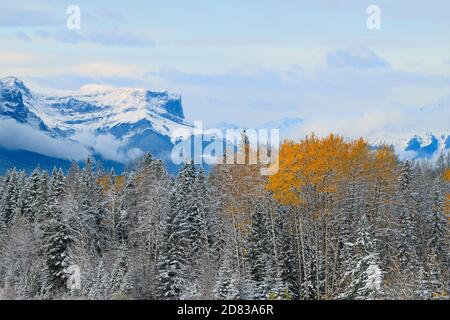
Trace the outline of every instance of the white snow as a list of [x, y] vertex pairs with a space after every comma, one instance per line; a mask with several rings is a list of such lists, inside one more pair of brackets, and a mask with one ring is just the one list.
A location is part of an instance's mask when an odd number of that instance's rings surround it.
[[[154, 131], [163, 135], [170, 136], [176, 129], [191, 129], [192, 125], [188, 123], [182, 118], [173, 115], [167, 116], [168, 112], [163, 106], [172, 100], [179, 100], [180, 96], [166, 92], [156, 93], [152, 92], [155, 96], [148, 99], [147, 97], [148, 91], [143, 89], [115, 88], [106, 88], [98, 87], [91, 90], [87, 90], [76, 92], [69, 96], [59, 96], [49, 97], [33, 93], [31, 97], [24, 97], [24, 103], [30, 110], [43, 120], [46, 125], [50, 128], [57, 128], [63, 130], [71, 130], [78, 131], [85, 130], [94, 131], [104, 129], [109, 129], [121, 124], [134, 124], [142, 120], [148, 120], [151, 124]], [[59, 109], [53, 106], [55, 104], [67, 104], [72, 98], [92, 105], [96, 110], [81, 111], [67, 109]]]

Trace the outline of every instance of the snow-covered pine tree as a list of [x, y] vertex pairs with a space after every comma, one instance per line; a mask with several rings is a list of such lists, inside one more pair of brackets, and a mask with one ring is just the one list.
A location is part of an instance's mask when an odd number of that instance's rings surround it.
[[278, 206], [277, 208], [279, 216], [283, 222], [281, 226], [280, 237], [280, 261], [281, 277], [286, 286], [287, 289], [293, 299], [298, 299], [299, 295], [298, 289], [299, 285], [297, 282], [299, 278], [297, 271], [294, 251], [295, 249], [295, 244], [291, 229], [291, 224], [288, 219], [289, 208], [282, 206]]
[[[269, 292], [268, 289], [267, 276], [273, 276], [273, 274], [268, 274], [266, 268], [269, 263], [269, 247], [267, 241], [269, 236], [266, 228], [268, 224], [263, 207], [258, 205], [253, 215], [250, 227], [249, 244], [248, 264], [251, 278], [255, 292], [253, 294], [255, 299], [264, 299]], [[270, 270], [273, 272], [277, 270]]]
[[0, 224], [5, 228], [10, 225], [11, 220], [12, 221], [18, 197], [18, 190], [19, 184], [18, 177], [18, 173], [15, 168], [8, 171], [4, 180], [3, 184], [2, 193], [0, 196]]
[[346, 261], [346, 270], [345, 277], [348, 277], [348, 284], [344, 291], [339, 297], [343, 299], [360, 299], [358, 300], [376, 299], [381, 297], [383, 284], [383, 272], [380, 267], [380, 263], [373, 235], [372, 226], [364, 213], [358, 221], [357, 239], [354, 243], [349, 244], [352, 252], [350, 260]]
[[26, 174], [24, 171], [18, 171], [15, 191], [16, 197], [15, 195], [14, 212], [14, 216], [20, 215], [18, 216], [28, 217], [31, 209], [31, 204], [29, 201], [29, 192]]
[[62, 213], [62, 203], [64, 200], [64, 194], [65, 178], [61, 168], [59, 171], [54, 168], [49, 182], [48, 197], [46, 205], [46, 215], [42, 223], [42, 235], [43, 249], [46, 262], [46, 267], [48, 274], [47, 286], [46, 290], [52, 292], [64, 290], [66, 286], [68, 275], [67, 269], [70, 265], [70, 247], [73, 243], [73, 239], [70, 228]]
[[449, 248], [448, 237], [449, 233], [448, 222], [444, 213], [444, 197], [442, 189], [442, 183], [440, 178], [436, 178], [431, 193], [431, 202], [428, 216], [429, 226], [427, 232], [428, 236], [427, 245], [429, 252], [435, 255], [437, 260], [441, 263], [444, 268], [449, 266], [448, 261], [448, 256]]
[[171, 193], [170, 205], [169, 209], [162, 218], [161, 223], [161, 238], [159, 243], [157, 271], [158, 269], [158, 284], [157, 288], [158, 294], [161, 299], [174, 300], [180, 299], [184, 295], [186, 288], [185, 278], [187, 277], [188, 265], [186, 254], [186, 248], [188, 248], [188, 243], [186, 234], [187, 230], [185, 211], [181, 209], [183, 204], [180, 200], [179, 189], [174, 187]]
[[81, 174], [81, 170], [77, 162], [76, 161], [72, 161], [71, 165], [67, 174], [67, 176], [65, 180], [67, 193], [75, 195], [77, 193], [78, 193], [80, 178]]
[[[183, 167], [179, 173], [175, 183], [175, 209], [180, 213], [180, 218], [184, 220], [184, 225], [186, 228], [185, 233], [187, 246], [185, 250], [187, 258], [195, 256], [199, 249], [201, 241], [202, 217], [202, 209], [199, 205], [198, 200], [202, 195], [200, 194], [196, 195], [194, 192], [194, 184], [197, 179], [197, 171], [192, 161], [185, 163]], [[201, 191], [200, 185], [197, 190]], [[201, 181], [197, 183], [201, 184]]]
[[212, 290], [214, 286], [215, 277], [217, 269], [218, 258], [215, 254], [216, 244], [217, 246], [216, 237], [219, 235], [213, 233], [219, 229], [217, 218], [213, 216], [212, 204], [208, 187], [208, 182], [205, 175], [204, 170], [200, 168], [195, 179], [193, 186], [194, 209], [197, 211], [194, 215], [197, 221], [193, 224], [198, 226], [198, 239], [193, 239], [192, 246], [195, 253], [192, 266], [194, 276], [192, 280], [196, 283], [197, 293], [197, 298], [206, 299], [213, 299], [213, 294]]
[[229, 251], [223, 253], [224, 255], [216, 284], [214, 288], [214, 294], [216, 299], [221, 300], [237, 300], [241, 298], [240, 293], [239, 277], [239, 273], [236, 269], [233, 264], [233, 260], [232, 255]]
[[206, 180], [205, 174], [203, 169], [199, 169], [198, 173], [195, 175], [195, 167], [193, 167], [195, 176], [192, 186], [191, 194], [188, 200], [190, 202], [190, 209], [188, 221], [189, 228], [188, 233], [190, 237], [190, 242], [193, 254], [199, 254], [202, 249], [205, 249], [205, 241], [208, 242], [210, 238], [208, 231], [207, 218], [208, 220], [208, 198]]
[[110, 292], [109, 274], [105, 268], [103, 259], [102, 261], [101, 259], [96, 267], [96, 271], [92, 280], [93, 283], [88, 292], [87, 295], [90, 300], [106, 300], [111, 299]]
[[[166, 279], [173, 288], [172, 293], [165, 293], [172, 296], [176, 296], [186, 298], [192, 298], [197, 295], [197, 285], [196, 280], [198, 275], [193, 273], [193, 266], [196, 262], [201, 236], [202, 220], [201, 213], [197, 205], [193, 189], [196, 178], [196, 169], [193, 162], [186, 162], [175, 180], [170, 202], [169, 214], [163, 222], [162, 235], [164, 240], [169, 238], [169, 242], [173, 241], [173, 246], [169, 250], [165, 249], [160, 250], [160, 256], [167, 256], [173, 261], [166, 266], [172, 272], [166, 275]], [[171, 224], [167, 229], [168, 221], [172, 221]], [[180, 287], [182, 282], [184, 286]], [[174, 252], [168, 254], [166, 252]], [[162, 264], [158, 263], [159, 267]], [[184, 273], [182, 276], [180, 272]]]
[[28, 218], [23, 216], [18, 215], [13, 217], [7, 233], [1, 235], [0, 251], [1, 255], [0, 264], [0, 286], [8, 290], [10, 299], [31, 299], [40, 298], [40, 294], [42, 283], [42, 271], [43, 265], [42, 260], [38, 253], [39, 248], [38, 244], [35, 240], [34, 229], [30, 227], [30, 222]]
[[111, 276], [111, 286], [110, 284], [112, 298], [117, 300], [121, 300], [131, 298], [130, 295], [132, 294], [133, 286], [130, 275], [131, 275], [129, 256], [127, 248], [125, 244], [121, 244], [118, 249], [118, 252], [116, 260], [114, 264]]
[[402, 170], [398, 179], [398, 192], [396, 201], [398, 202], [398, 216], [399, 232], [397, 241], [398, 241], [397, 247], [400, 264], [401, 269], [407, 272], [413, 272], [418, 269], [419, 264], [417, 250], [417, 244], [416, 227], [413, 210], [414, 210], [412, 193], [411, 188], [412, 170], [410, 162], [406, 161], [403, 166]]
[[[156, 262], [157, 254], [157, 248], [159, 233], [159, 227], [162, 215], [168, 210], [169, 199], [171, 191], [170, 186], [170, 177], [166, 171], [163, 163], [160, 160], [154, 159], [149, 153], [145, 155], [137, 174], [126, 186], [126, 210], [134, 220], [135, 228], [135, 240], [144, 244], [146, 249], [143, 253], [146, 257], [143, 259], [151, 259], [152, 264]], [[135, 206], [127, 206], [132, 202]]]
[[89, 240], [89, 246], [99, 254], [101, 254], [105, 248], [107, 240], [108, 231], [106, 229], [106, 221], [104, 205], [102, 201], [102, 189], [97, 180], [97, 175], [95, 174], [92, 160], [88, 157], [85, 167], [82, 171], [79, 178], [79, 191], [77, 197], [80, 208], [80, 212], [84, 236], [85, 240]]
[[32, 173], [29, 179], [29, 185], [28, 189], [29, 195], [29, 200], [28, 200], [30, 207], [29, 215], [29, 219], [33, 222], [41, 222], [46, 214], [47, 186], [48, 181], [48, 177], [47, 173], [42, 171], [38, 166]]

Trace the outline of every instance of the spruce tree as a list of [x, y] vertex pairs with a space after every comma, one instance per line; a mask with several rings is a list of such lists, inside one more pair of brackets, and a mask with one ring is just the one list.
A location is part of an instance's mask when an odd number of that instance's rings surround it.
[[62, 170], [57, 171], [55, 167], [53, 171], [49, 184], [48, 197], [46, 207], [46, 216], [43, 222], [42, 228], [43, 246], [48, 275], [48, 285], [47, 290], [52, 291], [62, 290], [66, 287], [68, 275], [67, 268], [71, 265], [70, 248], [73, 242], [73, 238], [67, 221], [63, 215], [61, 206], [64, 199], [64, 176]]
[[118, 255], [113, 267], [111, 283], [111, 291], [113, 298], [119, 299], [123, 299], [127, 298], [131, 295], [133, 287], [131, 280], [131, 272], [130, 267], [129, 254], [125, 244], [121, 244], [118, 250]]
[[[250, 273], [254, 286], [255, 291], [254, 294], [254, 298], [261, 299], [265, 297], [268, 293], [268, 289], [267, 276], [269, 276], [266, 269], [267, 265], [270, 263], [268, 254], [269, 250], [267, 242], [268, 236], [266, 228], [267, 224], [267, 220], [265, 218], [262, 207], [258, 206], [252, 217], [250, 234], [249, 245], [249, 254], [248, 258], [250, 267]], [[277, 270], [270, 270], [273, 272]]]
[[214, 290], [214, 294], [216, 299], [221, 300], [237, 300], [241, 298], [240, 292], [239, 287], [240, 289], [238, 273], [233, 264], [233, 260], [231, 255], [228, 251], [224, 253], [224, 257], [220, 268], [217, 281]]
[[46, 213], [47, 183], [48, 178], [46, 173], [41, 170], [38, 166], [32, 173], [29, 180], [29, 189], [28, 187], [29, 194], [29, 198], [30, 210], [29, 219], [33, 222], [35, 221], [40, 222], [44, 217]]
[[102, 189], [97, 180], [97, 175], [95, 174], [92, 160], [88, 158], [84, 169], [82, 170], [79, 183], [79, 192], [77, 195], [81, 212], [80, 213], [84, 231], [85, 237], [89, 242], [91, 248], [101, 255], [105, 249], [108, 231], [106, 229], [106, 214], [102, 200]]
[[358, 299], [362, 300], [379, 298], [382, 293], [383, 279], [383, 273], [380, 267], [380, 263], [373, 235], [372, 227], [364, 213], [358, 223], [357, 237], [354, 243], [350, 244], [352, 252], [350, 260], [346, 262], [347, 271], [345, 275], [349, 280], [344, 292], [340, 297], [346, 299]]
[[414, 272], [418, 267], [417, 241], [416, 230], [416, 225], [413, 210], [413, 202], [411, 186], [412, 174], [412, 170], [410, 162], [406, 160], [398, 179], [398, 192], [397, 196], [398, 206], [398, 218], [399, 230], [397, 247], [400, 264], [401, 269], [407, 272]]
[[434, 182], [433, 188], [431, 194], [431, 198], [430, 209], [428, 214], [429, 228], [427, 231], [428, 236], [427, 243], [428, 248], [432, 254], [436, 255], [436, 258], [441, 262], [443, 266], [448, 266], [448, 237], [449, 232], [447, 219], [444, 213], [444, 198], [442, 190], [442, 183], [438, 177]]
[[181, 298], [184, 293], [186, 284], [185, 279], [187, 275], [188, 267], [188, 263], [186, 253], [186, 248], [188, 247], [187, 234], [186, 236], [187, 229], [185, 211], [179, 208], [182, 207], [177, 188], [173, 188], [171, 198], [170, 207], [161, 221], [161, 235], [157, 268], [158, 272], [158, 293], [160, 298], [170, 300], [176, 300]]
[[14, 214], [18, 196], [18, 192], [17, 192], [19, 185], [18, 176], [18, 172], [14, 169], [7, 172], [4, 182], [4, 186], [2, 189], [2, 193], [0, 196], [0, 223], [5, 227], [9, 226]]

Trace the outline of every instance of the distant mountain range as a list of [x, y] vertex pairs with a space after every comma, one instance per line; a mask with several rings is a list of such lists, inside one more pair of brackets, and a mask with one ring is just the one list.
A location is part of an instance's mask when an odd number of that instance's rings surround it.
[[405, 151], [410, 151], [415, 153], [414, 158], [430, 158], [438, 153], [450, 151], [450, 135], [446, 135], [444, 134], [436, 136], [431, 133], [427, 133], [424, 137], [416, 135], [408, 141]]
[[[47, 96], [32, 91], [17, 77], [7, 77], [0, 80], [0, 173], [14, 166], [30, 171], [38, 165], [49, 171], [54, 165], [68, 169], [72, 160], [81, 161], [90, 155], [103, 162], [106, 167], [113, 167], [121, 172], [128, 162], [143, 153], [148, 151], [165, 162], [171, 171], [176, 171], [177, 167], [170, 162], [170, 155], [174, 142], [171, 136], [177, 130], [182, 129], [191, 131], [194, 127], [185, 119], [180, 95], [141, 89], [107, 88], [97, 87], [61, 96]], [[429, 158], [441, 151], [450, 150], [450, 138], [448, 134], [426, 134], [406, 137], [396, 134], [394, 139], [384, 139], [383, 142], [391, 143], [412, 154], [414, 158]], [[282, 118], [257, 127], [259, 128], [278, 129], [283, 133], [302, 124], [303, 120], [296, 118]], [[240, 128], [232, 124], [224, 123], [213, 126], [220, 129]]]

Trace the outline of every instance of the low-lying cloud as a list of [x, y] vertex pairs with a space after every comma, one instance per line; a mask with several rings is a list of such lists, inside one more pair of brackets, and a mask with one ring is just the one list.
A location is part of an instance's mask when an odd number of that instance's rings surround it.
[[[368, 139], [369, 143], [376, 145], [384, 143], [390, 144], [395, 143], [398, 147], [404, 144], [415, 135], [423, 135], [429, 131], [435, 135], [449, 134], [450, 122], [448, 115], [448, 109], [437, 106], [431, 106], [424, 108], [401, 108], [389, 111], [383, 109], [371, 110], [351, 115], [333, 116], [320, 116], [308, 119], [298, 125], [290, 127], [288, 132], [286, 132], [284, 138], [300, 139], [313, 133], [318, 136], [323, 137], [331, 133], [338, 134], [348, 138], [356, 138], [363, 137]], [[403, 152], [403, 149], [398, 149], [399, 153]]]
[[90, 154], [89, 150], [85, 147], [74, 141], [58, 139], [52, 137], [41, 131], [34, 129], [28, 125], [19, 123], [12, 119], [0, 119], [0, 145], [6, 148], [24, 150], [30, 151], [56, 158], [79, 161], [87, 158]]
[[126, 147], [127, 141], [115, 138], [112, 134], [106, 134], [98, 135], [90, 131], [83, 131], [78, 133], [69, 139], [65, 138], [55, 138], [42, 131], [36, 129], [26, 124], [19, 123], [12, 119], [0, 118], [0, 146], [14, 150], [25, 150], [56, 158], [70, 160], [81, 161], [94, 154], [99, 155], [105, 160], [110, 160], [122, 163], [125, 163], [143, 154], [141, 150], [136, 148], [128, 149]]
[[126, 147], [128, 142], [126, 139], [118, 139], [111, 134], [105, 134], [97, 135], [92, 132], [88, 130], [83, 130], [76, 133], [72, 138], [80, 143], [85, 146], [93, 150], [98, 154], [104, 159], [111, 160], [122, 163], [125, 163], [139, 156], [143, 153], [141, 149], [135, 148], [129, 149]]

